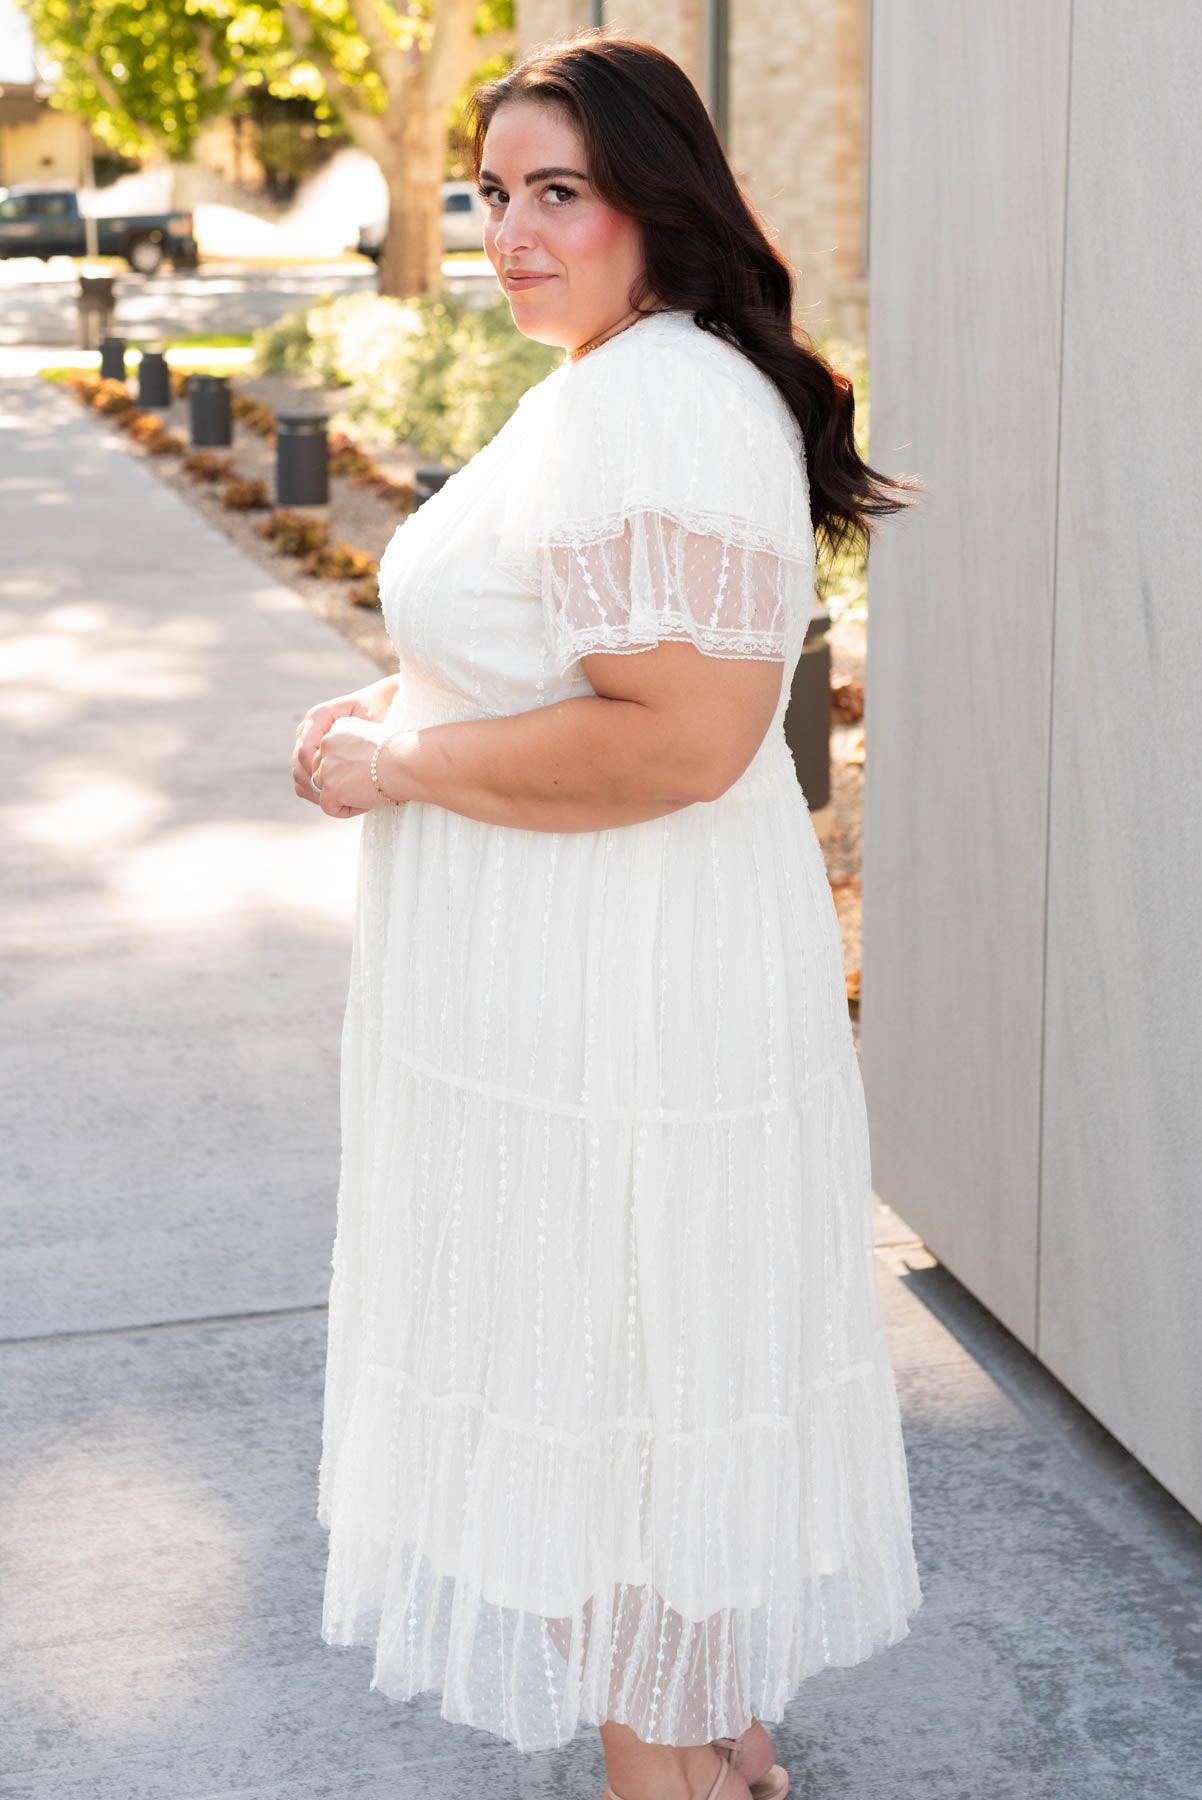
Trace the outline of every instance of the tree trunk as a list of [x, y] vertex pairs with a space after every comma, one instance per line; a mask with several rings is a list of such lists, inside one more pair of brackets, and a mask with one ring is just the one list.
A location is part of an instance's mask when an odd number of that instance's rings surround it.
[[472, 31], [479, 0], [438, 0], [434, 32], [426, 49], [419, 53], [415, 45], [403, 50], [391, 39], [374, 10], [375, 0], [350, 0], [351, 10], [363, 33], [389, 101], [384, 113], [365, 110], [350, 78], [344, 78], [315, 35], [307, 11], [313, 0], [281, 0], [284, 18], [293, 43], [315, 62], [351, 136], [379, 165], [389, 192], [390, 218], [379, 266], [379, 292], [400, 298], [417, 297], [441, 285], [441, 183], [444, 176], [448, 117], [456, 95], [473, 71], [494, 55], [513, 53], [515, 34], [511, 26], [476, 36]]
[[438, 288], [441, 280], [441, 185], [443, 170], [445, 124], [440, 111], [436, 117], [424, 102], [419, 83], [413, 84], [396, 146], [396, 158], [383, 170], [389, 191], [389, 224], [380, 267], [379, 292], [405, 298], [428, 293]]

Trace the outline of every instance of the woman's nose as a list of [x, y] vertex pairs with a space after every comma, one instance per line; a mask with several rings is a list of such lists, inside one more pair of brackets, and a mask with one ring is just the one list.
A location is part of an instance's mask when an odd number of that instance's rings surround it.
[[513, 253], [529, 247], [534, 240], [533, 221], [528, 209], [511, 198], [506, 205], [503, 217], [496, 231], [495, 242], [497, 249], [505, 253]]

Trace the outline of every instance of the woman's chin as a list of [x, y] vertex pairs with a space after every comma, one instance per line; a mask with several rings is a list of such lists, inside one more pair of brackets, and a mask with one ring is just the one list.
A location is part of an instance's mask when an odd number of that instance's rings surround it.
[[532, 296], [521, 298], [511, 293], [508, 297], [510, 301], [511, 316], [516, 327], [522, 334], [533, 340], [551, 347], [565, 348], [568, 342], [562, 322], [556, 319], [552, 309], [548, 307], [541, 308], [534, 304]]

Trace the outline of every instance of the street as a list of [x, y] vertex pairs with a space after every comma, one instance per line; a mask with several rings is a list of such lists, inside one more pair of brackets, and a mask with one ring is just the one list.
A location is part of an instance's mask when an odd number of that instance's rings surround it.
[[[164, 270], [150, 278], [123, 267], [117, 269], [115, 331], [133, 341], [200, 334], [243, 333], [269, 325], [288, 311], [328, 294], [374, 293], [378, 272], [366, 258], [295, 266], [268, 266], [227, 262], [203, 263], [198, 270]], [[30, 258], [0, 260], [0, 346], [78, 347], [76, 264], [62, 256], [46, 263]], [[489, 263], [482, 257], [448, 259], [443, 268], [450, 291], [487, 300], [499, 291]]]

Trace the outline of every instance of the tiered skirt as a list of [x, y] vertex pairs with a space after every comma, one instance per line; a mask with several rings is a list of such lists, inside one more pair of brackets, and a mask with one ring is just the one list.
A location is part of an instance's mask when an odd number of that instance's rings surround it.
[[527, 1751], [567, 1743], [582, 1723], [625, 1722], [647, 1742], [693, 1745], [777, 1719], [808, 1674], [861, 1661], [904, 1636], [920, 1602], [899, 1411], [875, 1287], [867, 1120], [844, 988], [838, 925], [818, 842], [782, 736], [723, 797], [633, 827], [562, 834], [499, 828], [419, 803], [365, 814], [342, 1054], [342, 1163], [333, 1261], [318, 1516], [330, 1533], [322, 1627], [325, 1642], [374, 1647], [373, 1687], [398, 1699], [439, 1692], [443, 1717], [491, 1731]]

